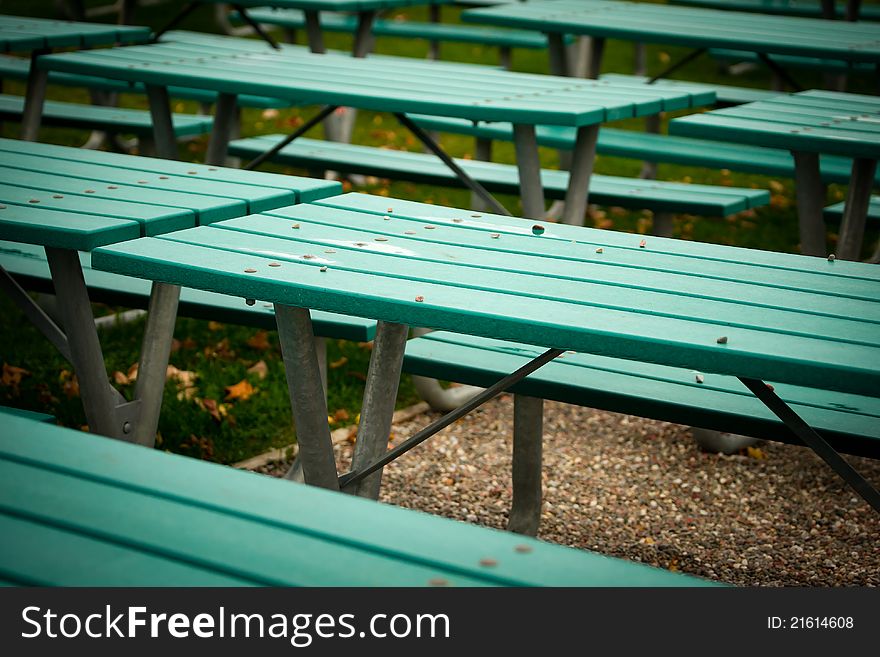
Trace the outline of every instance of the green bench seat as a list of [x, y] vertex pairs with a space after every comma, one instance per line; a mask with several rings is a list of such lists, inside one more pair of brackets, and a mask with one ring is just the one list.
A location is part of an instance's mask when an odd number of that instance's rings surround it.
[[[129, 93], [145, 95], [144, 85], [140, 83], [132, 84], [120, 80], [51, 71], [48, 77], [48, 83], [61, 86], [81, 88], [112, 93]], [[30, 60], [9, 55], [0, 55], [0, 81], [7, 79], [27, 82], [30, 70]], [[169, 87], [170, 97], [210, 104], [216, 102], [217, 94], [212, 91], [191, 88]], [[281, 108], [290, 106], [290, 102], [264, 97], [244, 94], [238, 97], [238, 105], [242, 107], [265, 108]]]
[[[716, 97], [716, 104], [725, 105], [734, 105], [768, 99], [779, 94], [780, 92], [768, 90], [711, 83], [701, 83], [663, 78], [655, 81], [651, 86], [688, 89], [700, 89], [714, 93]], [[600, 80], [616, 83], [640, 83], [647, 84], [650, 78], [643, 76], [609, 73], [600, 75]]]
[[[509, 48], [543, 49], [547, 47], [547, 37], [536, 31], [486, 27], [460, 24], [378, 19], [373, 22], [372, 32], [376, 36], [422, 39], [444, 42], [474, 43]], [[304, 13], [299, 10], [287, 10], [267, 8], [248, 9], [248, 13], [256, 22], [292, 29], [303, 29], [306, 25]], [[356, 16], [326, 12], [322, 12], [320, 18], [322, 30], [341, 33], [353, 33], [357, 30], [358, 21]], [[236, 20], [241, 20], [235, 12], [232, 17]]]
[[[770, 59], [784, 68], [797, 68], [811, 70], [816, 70], [837, 73], [853, 72], [871, 74], [876, 70], [872, 63], [851, 62], [813, 57], [773, 54]], [[759, 55], [753, 52], [730, 49], [713, 48], [708, 51], [710, 56], [716, 59], [727, 62], [745, 62], [761, 64]]]
[[713, 582], [620, 559], [548, 543], [299, 484], [10, 416], [0, 437], [0, 579], [8, 584], [39, 586], [705, 586]]
[[[758, 146], [603, 127], [601, 127], [597, 144], [597, 152], [606, 155], [657, 162], [661, 162], [792, 178], [794, 174], [794, 159], [788, 151]], [[514, 141], [512, 124], [506, 122], [476, 123], [462, 119], [422, 115], [408, 115], [411, 119], [426, 129], [467, 135], [486, 140]], [[538, 126], [536, 132], [539, 145], [564, 150], [572, 150], [575, 140], [575, 130], [564, 126]], [[847, 184], [850, 180], [852, 161], [843, 157], [822, 155], [820, 159], [822, 177], [827, 182]]]
[[52, 415], [18, 408], [0, 405], [0, 425], [1, 427], [9, 416], [25, 418], [38, 422], [53, 423], [55, 419]]
[[[514, 393], [725, 432], [731, 432], [768, 440], [801, 444], [767, 408], [734, 377], [595, 355], [567, 352], [510, 389]], [[485, 338], [444, 332], [435, 332], [408, 341], [403, 369], [409, 373], [487, 387], [540, 354], [541, 348]], [[774, 391], [839, 451], [880, 459], [880, 398], [777, 384]]]
[[[824, 218], [828, 221], [839, 223], [842, 219], [846, 201], [841, 202], [827, 207], [823, 210]], [[880, 196], [871, 196], [866, 219], [869, 224], [880, 222]]]
[[[178, 312], [180, 316], [207, 319], [271, 330], [277, 329], [272, 304], [256, 303], [249, 307], [242, 298], [183, 287], [181, 291]], [[92, 269], [90, 253], [80, 252], [80, 259], [86, 284], [92, 301], [135, 308], [147, 308], [152, 287], [149, 281]], [[22, 243], [0, 241], [0, 266], [12, 275], [25, 289], [54, 295], [54, 288], [43, 247]], [[312, 314], [316, 337], [366, 342], [374, 339], [376, 324], [374, 320], [314, 310]]]
[[[152, 139], [153, 131], [152, 121], [150, 111], [55, 101], [45, 101], [43, 109], [42, 120], [44, 124], [65, 127], [100, 130], [112, 133], [134, 134]], [[174, 134], [178, 137], [201, 135], [210, 133], [213, 123], [212, 117], [174, 113], [172, 117]], [[22, 118], [24, 107], [24, 97], [5, 94], [0, 94], [0, 121], [18, 121]]]
[[[717, 216], [723, 216], [769, 203], [769, 194], [764, 190], [741, 189], [597, 175], [592, 175], [590, 187], [590, 200], [594, 203], [634, 208], [646, 208], [659, 212], [679, 212]], [[437, 158], [431, 154], [392, 150], [300, 138], [274, 155], [274, 161], [310, 169], [322, 168], [353, 173], [359, 173], [439, 185], [462, 185], [459, 179]], [[516, 166], [496, 163], [457, 159], [457, 164], [490, 191], [519, 195], [519, 180]], [[229, 142], [229, 154], [244, 157], [255, 157], [276, 144], [283, 135], [268, 135]], [[543, 170], [541, 174], [545, 192], [549, 198], [564, 198], [568, 182], [568, 171]]]

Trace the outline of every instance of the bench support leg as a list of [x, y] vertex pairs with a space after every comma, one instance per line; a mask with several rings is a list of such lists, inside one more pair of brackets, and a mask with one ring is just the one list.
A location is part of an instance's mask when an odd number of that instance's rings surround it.
[[322, 386], [320, 370], [314, 348], [314, 334], [309, 309], [292, 307], [281, 304], [275, 304], [276, 319], [295, 424], [304, 480], [308, 484], [339, 491], [338, 478], [327, 418], [327, 407]]
[[46, 247], [46, 253], [56, 294], [63, 300], [60, 307], [72, 362], [78, 381], [80, 393], [90, 431], [97, 434], [118, 438], [124, 438], [123, 427], [117, 425], [113, 390], [110, 385], [83, 275], [77, 252], [73, 250]]
[[323, 36], [320, 24], [319, 11], [309, 10], [304, 11], [306, 27], [307, 40], [310, 51], [314, 53], [324, 54], [326, 51], [323, 41]]
[[160, 158], [175, 160], [179, 159], [177, 145], [173, 129], [170, 101], [166, 87], [151, 85], [146, 85], [146, 89], [153, 126], [156, 155]]
[[867, 214], [870, 201], [870, 196], [877, 164], [876, 160], [857, 159], [853, 161], [851, 178], [847, 196], [847, 200], [842, 220], [836, 253], [837, 257], [848, 260], [857, 260], [860, 256]]
[[501, 46], [499, 49], [499, 62], [500, 66], [506, 70], [511, 70], [512, 64], [512, 48], [509, 46]]
[[788, 429], [821, 458], [862, 497], [866, 500], [873, 509], [880, 513], [880, 492], [866, 480], [832, 447], [802, 419], [763, 381], [744, 377], [738, 377], [743, 384], [770, 410], [785, 424]]
[[[429, 13], [429, 22], [436, 24], [441, 22], [441, 15], [440, 6], [436, 4], [431, 4], [428, 9]], [[429, 43], [429, 47], [428, 58], [435, 61], [440, 59], [440, 42], [436, 40], [431, 40]]]
[[535, 536], [539, 528], [542, 500], [542, 449], [543, 427], [543, 399], [516, 394], [514, 398], [514, 423], [512, 471], [513, 493], [512, 505], [507, 530], [518, 533]]
[[601, 37], [592, 37], [590, 40], [590, 52], [586, 76], [591, 79], [598, 79], [600, 71], [604, 52], [605, 38]]
[[165, 385], [167, 368], [169, 359], [181, 287], [175, 285], [153, 282], [148, 306], [147, 319], [139, 362], [135, 396], [141, 403], [141, 415], [134, 432], [134, 441], [139, 444], [152, 447], [155, 442]]
[[236, 111], [237, 101], [237, 94], [220, 93], [218, 97], [215, 110], [214, 123], [206, 155], [206, 164], [222, 166], [226, 164], [226, 158], [230, 136], [234, 133], [239, 118]]
[[569, 75], [569, 70], [568, 54], [564, 36], [559, 33], [551, 32], [547, 34], [550, 63], [550, 71], [552, 75], [565, 76]]
[[[474, 160], [491, 162], [492, 158], [493, 140], [480, 137], [475, 138], [475, 151]], [[475, 210], [480, 211], [488, 211], [489, 209], [487, 205], [479, 195], [472, 191], [471, 196], [470, 207]]]
[[357, 29], [355, 35], [352, 54], [357, 58], [364, 58], [372, 51], [374, 42], [373, 32], [373, 28], [376, 12], [374, 11], [363, 11], [359, 12]]
[[[379, 321], [367, 377], [357, 438], [352, 459], [352, 469], [357, 470], [369, 464], [386, 453], [391, 429], [392, 418], [398, 390], [405, 346], [410, 328], [406, 325]], [[344, 492], [373, 499], [379, 498], [382, 470], [380, 469], [363, 479], [343, 488]]]
[[50, 51], [46, 49], [40, 49], [32, 52], [31, 56], [30, 71], [27, 84], [26, 96], [21, 125], [21, 139], [28, 141], [36, 141], [40, 128], [48, 76], [48, 72], [37, 67], [37, 61], [40, 56]]
[[593, 171], [599, 128], [598, 124], [578, 128], [576, 141], [572, 157], [572, 162], [562, 219], [563, 223], [574, 225], [584, 225], [584, 219], [588, 200], [589, 184]]
[[822, 256], [826, 254], [826, 231], [823, 215], [826, 193], [825, 185], [821, 178], [819, 166], [819, 154], [802, 152], [792, 152], [795, 162], [796, 197], [798, 210], [801, 252], [806, 255]]
[[523, 214], [524, 218], [539, 219], [544, 218], [545, 204], [537, 140], [534, 125], [514, 124], [515, 147], [520, 187], [520, 192]]
[[0, 265], [0, 286], [12, 300], [25, 314], [28, 318], [56, 348], [68, 362], [73, 363], [67, 338], [62, 330], [50, 316], [45, 312], [4, 268]]
[[656, 211], [653, 216], [653, 224], [651, 234], [661, 237], [673, 237], [673, 213]]

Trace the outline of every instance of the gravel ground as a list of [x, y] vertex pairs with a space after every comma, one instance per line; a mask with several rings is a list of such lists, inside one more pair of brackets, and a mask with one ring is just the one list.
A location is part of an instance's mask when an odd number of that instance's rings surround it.
[[[880, 586], [880, 517], [807, 448], [767, 442], [732, 456], [702, 453], [686, 427], [547, 401], [545, 405], [544, 502], [539, 539], [642, 562], [738, 585], [759, 586]], [[383, 480], [381, 501], [494, 528], [505, 528], [510, 500], [510, 465], [513, 399], [505, 394], [467, 416], [387, 467]], [[392, 444], [398, 443], [439, 415], [427, 413], [393, 427]], [[874, 486], [880, 486], [880, 461], [846, 457]], [[349, 470], [351, 442], [336, 445], [340, 472]], [[259, 469], [279, 477], [287, 468], [283, 461]]]

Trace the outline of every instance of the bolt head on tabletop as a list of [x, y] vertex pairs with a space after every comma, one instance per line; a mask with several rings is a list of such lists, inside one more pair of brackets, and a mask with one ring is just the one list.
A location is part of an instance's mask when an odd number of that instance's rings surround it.
[[393, 209], [392, 207], [388, 207], [387, 210], [388, 213], [393, 213]]
[[8, 206], [1, 204], [0, 204], [0, 210], [8, 208], [6, 207]]
[[827, 260], [829, 261], [833, 261], [837, 258], [836, 257], [834, 253], [832, 253], [827, 256]]
[[519, 544], [515, 546], [514, 550], [519, 553], [523, 553], [523, 554], [532, 552], [534, 550], [531, 546], [524, 544]]
[[328, 267], [326, 266], [321, 266], [319, 270], [321, 272], [326, 272], [328, 269]]
[[56, 199], [60, 199], [64, 198], [64, 196], [60, 194], [56, 194], [52, 196], [54, 197], [52, 198]]
[[541, 235], [545, 232], [545, 228], [542, 225], [536, 224], [534, 225], [533, 225], [531, 230], [534, 235]]
[[388, 241], [388, 238], [384, 237], [378, 237], [374, 238], [374, 241], [380, 242], [384, 242]]
[[495, 567], [498, 563], [496, 559], [490, 558], [484, 558], [479, 561], [479, 565], [486, 567]]
[[89, 189], [83, 191], [86, 193], [89, 194], [94, 194], [95, 192], [95, 190]]
[[497, 239], [500, 238], [500, 234], [496, 233], [494, 233], [489, 236], [493, 239]]
[[719, 344], [727, 344], [728, 340], [727, 336], [722, 336], [718, 338], [717, 338], [716, 342]]
[[420, 295], [421, 296], [416, 296], [415, 299], [416, 302], [422, 302], [424, 301], [424, 297]]
[[390, 221], [391, 217], [387, 215], [384, 215], [383, 218], [383, 220], [388, 221]]
[[253, 268], [246, 268], [244, 271], [244, 273], [256, 273], [257, 270]]
[[433, 578], [428, 581], [430, 586], [449, 586], [449, 581], [443, 578], [437, 577], [438, 578]]
[[169, 176], [159, 176], [159, 179], [162, 180], [168, 180], [169, 178]]
[[118, 189], [118, 186], [112, 185], [108, 185], [107, 188], [113, 190]]
[[483, 215], [479, 214], [472, 214], [471, 217], [475, 218], [479, 218]]
[[40, 199], [31, 199], [30, 198], [29, 203], [34, 204], [41, 202], [38, 200]]
[[304, 260], [305, 259], [315, 259], [316, 257], [315, 255], [307, 254], [306, 254], [302, 256]]
[[407, 235], [414, 235], [416, 234], [415, 231], [405, 231], [404, 234]]
[[276, 262], [272, 262], [267, 265], [270, 267], [280, 267], [281, 265], [280, 263]]
[[188, 171], [187, 174], [190, 175], [196, 175], [197, 173], [197, 171]]
[[702, 374], [696, 374], [695, 379], [697, 383], [701, 384], [704, 382], [704, 378]]
[[595, 252], [598, 254], [600, 254], [604, 252], [604, 250], [602, 247], [598, 247]]
[[299, 223], [295, 223], [290, 227], [293, 229], [300, 229], [300, 225]]
[[460, 218], [454, 218], [451, 220], [455, 223], [462, 223], [464, 220]]
[[333, 249], [327, 249], [326, 248], [325, 253], [329, 254], [333, 254], [337, 252]]
[[424, 229], [429, 230], [433, 230], [437, 227], [432, 225], [431, 225], [428, 225], [424, 226]]
[[149, 182], [145, 180], [140, 180], [139, 179], [138, 184], [146, 184]]
[[255, 299], [253, 299], [247, 298], [249, 299], [245, 299], [245, 301], [246, 305], [250, 306], [254, 306], [256, 302], [255, 303]]

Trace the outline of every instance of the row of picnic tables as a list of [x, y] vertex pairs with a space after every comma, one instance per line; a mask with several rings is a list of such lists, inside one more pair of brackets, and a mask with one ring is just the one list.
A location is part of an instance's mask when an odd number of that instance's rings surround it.
[[[870, 265], [612, 233], [358, 195], [338, 196], [332, 185], [303, 205], [302, 180], [290, 179], [290, 194], [262, 206], [250, 198], [239, 199], [240, 217], [214, 223], [191, 213], [187, 229], [175, 222], [143, 222], [144, 207], [114, 207], [112, 222], [98, 213], [14, 200], [0, 206], [0, 238], [45, 245], [69, 326], [72, 350], [89, 419], [100, 432], [149, 444], [155, 431], [180, 285], [273, 303], [284, 353], [306, 481], [329, 488], [339, 488], [327, 426], [321, 379], [311, 346], [310, 308], [379, 319], [368, 381], [359, 439], [387, 436], [408, 326], [426, 326], [547, 347], [546, 360], [571, 350], [871, 396], [880, 392], [880, 274]], [[703, 105], [708, 100], [684, 89], [523, 74], [457, 64], [386, 58], [362, 59], [215, 36], [170, 31], [159, 43], [45, 55], [66, 29], [75, 32], [79, 24], [48, 23], [44, 40], [16, 41], [8, 18], [2, 18], [0, 34], [4, 50], [36, 49], [22, 134], [35, 138], [49, 70], [141, 83], [147, 86], [160, 160], [108, 160], [77, 171], [75, 150], [9, 141], [0, 142], [0, 167], [12, 171], [66, 170], [84, 189], [68, 192], [80, 199], [124, 184], [160, 192], [198, 179], [209, 198], [232, 181], [223, 165], [236, 96], [252, 94], [333, 108], [342, 104], [400, 115], [409, 112], [514, 123], [524, 215], [539, 220], [544, 207], [534, 126], [545, 124], [574, 126], [578, 131], [565, 219], [575, 224], [585, 211], [598, 127], [604, 122]], [[880, 107], [874, 98], [808, 92], [677, 120], [678, 129], [736, 140], [752, 139], [800, 152], [798, 182], [809, 181], [815, 153], [846, 154], [856, 159], [843, 235], [858, 232], [880, 147]], [[136, 408], [120, 401], [108, 389], [97, 337], [87, 321], [87, 296], [75, 252], [93, 247], [93, 267], [154, 281]], [[596, 13], [663, 38], [671, 30], [652, 18], [631, 23], [622, 2], [554, 0], [500, 8], [497, 16], [524, 17], [552, 33], [623, 34], [592, 31]], [[171, 131], [167, 88], [174, 85], [218, 92], [218, 111], [205, 165], [180, 165]], [[811, 39], [811, 53], [847, 51], [849, 59], [880, 62], [880, 35], [852, 32], [850, 41]], [[611, 286], [572, 275], [570, 269], [590, 265], [627, 275]], [[628, 277], [674, 277], [630, 301]], [[741, 26], [745, 45], [761, 49], [772, 41]], [[709, 302], [702, 313], [677, 311], [702, 298]], [[278, 176], [265, 185], [254, 172], [248, 186], [279, 188]], [[22, 21], [21, 33], [39, 31], [40, 21]], [[175, 205], [154, 196], [133, 205]], [[45, 183], [39, 188], [55, 200], [64, 197]], [[107, 34], [105, 44], [120, 40], [119, 33]], [[125, 33], [134, 41], [144, 33]]]

